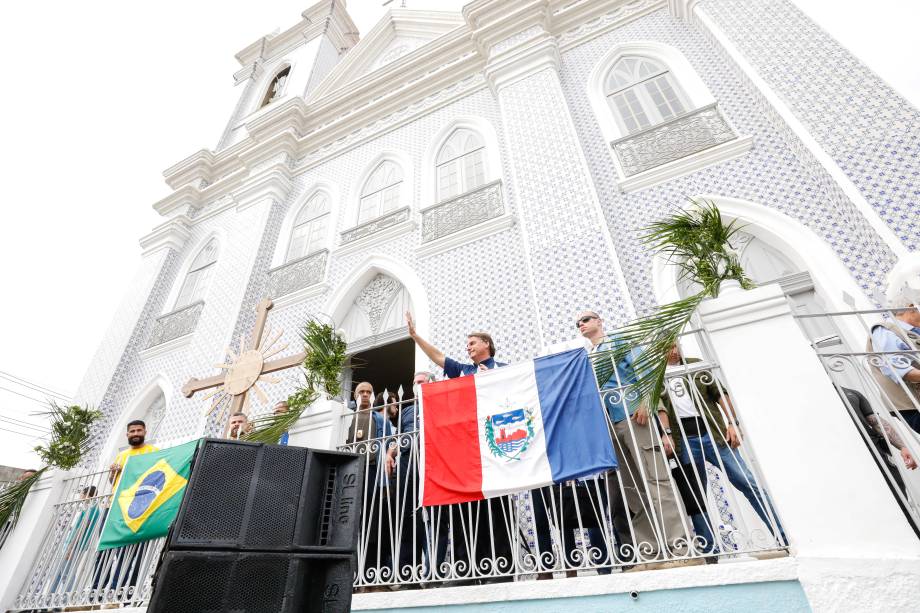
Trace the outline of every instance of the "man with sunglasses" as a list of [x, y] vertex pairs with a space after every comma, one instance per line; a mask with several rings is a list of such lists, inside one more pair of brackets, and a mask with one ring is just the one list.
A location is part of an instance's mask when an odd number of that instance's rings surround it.
[[[669, 479], [670, 472], [653, 428], [656, 423], [645, 404], [634, 391], [633, 386], [638, 380], [634, 365], [642, 353], [635, 347], [617, 361], [615, 355], [622, 353], [624, 341], [615, 334], [609, 336], [605, 333], [602, 319], [595, 311], [584, 311], [576, 319], [576, 326], [581, 336], [591, 342], [596, 373], [612, 372], [601, 387], [602, 399], [610, 420], [614, 446], [620, 465], [617, 479], [611, 472], [607, 482], [613, 523], [621, 545], [628, 545], [627, 550], [635, 551], [643, 559], [666, 559], [671, 555], [685, 555], [687, 535], [679, 506]], [[648, 569], [674, 565], [661, 561], [644, 566]], [[659, 552], [659, 543], [668, 543], [668, 552]]]

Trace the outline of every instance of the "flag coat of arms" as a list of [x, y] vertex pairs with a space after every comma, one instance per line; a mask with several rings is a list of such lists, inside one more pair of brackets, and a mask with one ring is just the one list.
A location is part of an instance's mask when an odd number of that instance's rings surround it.
[[527, 362], [421, 386], [422, 437], [422, 504], [427, 506], [473, 501], [596, 474], [618, 466], [593, 372], [585, 349], [577, 349], [535, 359]]
[[177, 513], [188, 481], [193, 457], [198, 444], [197, 440], [185, 444], [146, 454], [131, 456], [125, 464], [107, 516], [97, 549], [103, 550], [148, 540], [166, 535]]

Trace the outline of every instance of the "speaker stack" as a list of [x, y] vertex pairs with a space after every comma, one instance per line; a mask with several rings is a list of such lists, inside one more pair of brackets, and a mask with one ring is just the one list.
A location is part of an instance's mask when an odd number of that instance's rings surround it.
[[169, 534], [155, 579], [148, 613], [275, 613], [292, 612], [343, 613], [350, 610], [353, 576], [353, 564], [360, 527], [361, 497], [364, 485], [364, 457], [356, 454], [206, 438], [199, 447], [181, 507]]

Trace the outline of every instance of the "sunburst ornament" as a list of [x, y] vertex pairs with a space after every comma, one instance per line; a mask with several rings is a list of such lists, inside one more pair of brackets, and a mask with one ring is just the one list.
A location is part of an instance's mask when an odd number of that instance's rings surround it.
[[289, 344], [277, 344], [284, 332], [280, 328], [274, 332], [265, 329], [268, 312], [273, 306], [272, 300], [265, 298], [256, 306], [257, 320], [247, 345], [246, 338], [241, 338], [238, 350], [226, 349], [226, 361], [214, 366], [223, 370], [223, 374], [202, 379], [192, 378], [182, 388], [183, 394], [189, 398], [197, 392], [213, 388], [217, 388], [203, 397], [211, 403], [205, 414], [217, 413], [217, 418], [222, 421], [229, 414], [240, 412], [248, 414], [250, 405], [250, 391], [254, 392], [262, 404], [268, 403], [268, 397], [259, 384], [275, 384], [281, 380], [269, 373], [299, 366], [307, 356], [303, 352], [287, 357], [269, 361], [269, 359], [285, 350]]

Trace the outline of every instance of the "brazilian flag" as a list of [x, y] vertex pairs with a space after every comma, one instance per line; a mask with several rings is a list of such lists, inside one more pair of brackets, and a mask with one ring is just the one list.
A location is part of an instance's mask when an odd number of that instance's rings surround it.
[[185, 444], [146, 454], [131, 456], [125, 464], [101, 535], [98, 549], [103, 550], [127, 545], [167, 535], [170, 526], [177, 513], [188, 481], [192, 460], [199, 441], [195, 440]]

